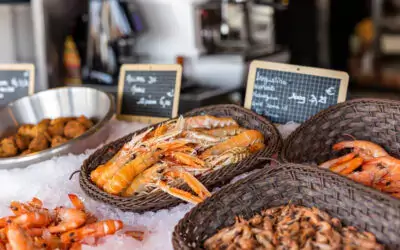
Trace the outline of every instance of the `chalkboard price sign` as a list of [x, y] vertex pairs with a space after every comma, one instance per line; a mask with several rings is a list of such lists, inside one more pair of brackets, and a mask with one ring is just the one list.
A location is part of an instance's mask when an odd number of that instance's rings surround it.
[[126, 64], [121, 67], [118, 90], [118, 118], [126, 120], [148, 123], [155, 123], [169, 119], [177, 116], [178, 110], [181, 81], [182, 69], [180, 65], [151, 65], [134, 64], [130, 65]]
[[250, 68], [248, 78], [245, 102], [245, 107], [254, 111], [259, 114], [269, 118], [273, 123], [284, 124], [291, 121], [299, 123], [303, 122], [320, 111], [338, 103], [345, 101], [347, 93], [349, 75], [344, 72], [292, 65], [257, 61], [252, 61]]
[[34, 64], [0, 64], [0, 108], [4, 107], [11, 102], [34, 93]]

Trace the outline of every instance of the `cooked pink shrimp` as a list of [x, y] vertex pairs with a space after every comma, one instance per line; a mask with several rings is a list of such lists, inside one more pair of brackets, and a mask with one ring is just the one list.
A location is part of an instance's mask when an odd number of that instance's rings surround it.
[[383, 148], [376, 144], [368, 141], [359, 140], [356, 140], [352, 141], [343, 141], [338, 143], [333, 146], [333, 149], [337, 151], [347, 148], [353, 148], [357, 154], [358, 153], [365, 160], [371, 160], [369, 159], [385, 156], [389, 155], [388, 154]]

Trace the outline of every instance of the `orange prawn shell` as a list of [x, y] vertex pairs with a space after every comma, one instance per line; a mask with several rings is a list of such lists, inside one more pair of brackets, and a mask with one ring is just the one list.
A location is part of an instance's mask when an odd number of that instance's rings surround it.
[[87, 237], [104, 237], [104, 236], [113, 234], [123, 228], [124, 225], [122, 221], [118, 220], [104, 220], [106, 221], [102, 221], [87, 225], [84, 226], [78, 229], [73, 230], [66, 232], [61, 235], [61, 241], [64, 243], [70, 243], [74, 242], [79, 241]]
[[262, 143], [264, 142], [264, 137], [262, 133], [256, 130], [246, 130], [246, 131], [227, 140], [212, 147], [212, 148], [208, 149], [201, 154], [199, 157], [203, 159], [211, 155], [215, 155], [220, 154], [232, 148], [237, 147], [247, 147], [253, 145], [253, 144]]

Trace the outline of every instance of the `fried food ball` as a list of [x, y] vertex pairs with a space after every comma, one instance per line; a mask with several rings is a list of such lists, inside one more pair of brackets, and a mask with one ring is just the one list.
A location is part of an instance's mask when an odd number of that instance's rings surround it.
[[64, 135], [68, 138], [75, 138], [83, 134], [86, 130], [86, 129], [82, 124], [75, 120], [72, 120], [67, 123], [64, 129]]
[[52, 138], [51, 143], [51, 147], [55, 147], [65, 143], [69, 140], [61, 136], [56, 136]]
[[82, 115], [76, 119], [79, 123], [80, 123], [87, 129], [91, 128], [94, 125], [92, 121], [85, 116], [83, 115]]
[[35, 152], [47, 149], [49, 146], [49, 142], [46, 137], [43, 133], [40, 133], [33, 139], [29, 145], [29, 150], [32, 150], [30, 151]]
[[34, 125], [30, 124], [25, 124], [27, 125], [23, 125], [19, 128], [17, 133], [21, 135], [31, 137], [29, 138], [34, 138], [36, 135], [36, 127]]
[[64, 132], [64, 126], [65, 122], [60, 120], [59, 122], [55, 123], [51, 123], [47, 130], [48, 134], [52, 137], [59, 136], [63, 136]]
[[31, 137], [18, 134], [15, 137], [15, 141], [17, 146], [19, 150], [23, 151], [27, 149], [28, 148], [30, 143], [32, 139]]
[[28, 149], [24, 151], [19, 155], [27, 155], [33, 153], [30, 149]]
[[5, 153], [2, 148], [1, 143], [0, 146], [0, 158], [4, 158], [7, 157]]
[[57, 118], [50, 121], [50, 125], [53, 125], [58, 123], [62, 123], [63, 125], [69, 121], [74, 120], [74, 118], [72, 117], [59, 117], [61, 118]]
[[43, 120], [39, 122], [36, 126], [36, 132], [38, 133], [42, 133], [46, 132], [50, 124], [51, 120], [49, 119], [43, 119]]
[[3, 152], [5, 156], [5, 157], [9, 157], [16, 156], [18, 152], [18, 150], [17, 146], [15, 142], [15, 138], [12, 136], [10, 137], [4, 138], [1, 142], [1, 147]]

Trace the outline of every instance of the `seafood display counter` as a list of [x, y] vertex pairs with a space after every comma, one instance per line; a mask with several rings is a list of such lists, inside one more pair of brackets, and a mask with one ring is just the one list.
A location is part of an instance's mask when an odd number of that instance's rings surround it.
[[[242, 108], [232, 109], [232, 118], [225, 118], [229, 115], [212, 116], [200, 113], [189, 120], [185, 117], [158, 125], [149, 130], [148, 124], [130, 123], [112, 119], [108, 125], [110, 133], [105, 145], [114, 145], [115, 138], [125, 138], [130, 135], [129, 139], [112, 150], [103, 144], [98, 146], [98, 150], [89, 150], [79, 155], [64, 155], [40, 162], [21, 169], [0, 170], [0, 200], [2, 205], [0, 209], [0, 243], [16, 249], [33, 246], [27, 249], [117, 249], [172, 249], [171, 239], [174, 226], [194, 205], [186, 202], [197, 203], [217, 190], [222, 184], [216, 182], [210, 186], [211, 180], [219, 180], [215, 176], [229, 176], [224, 183], [234, 182], [253, 169], [254, 165], [238, 164], [249, 156], [261, 163], [269, 162], [266, 158], [272, 157], [281, 142], [278, 130], [250, 112], [241, 112]], [[95, 199], [81, 188], [81, 178], [73, 173], [80, 170], [80, 166], [90, 161], [90, 157], [100, 150], [107, 148], [105, 152], [109, 152], [109, 158], [97, 160], [95, 167], [110, 166], [109, 160], [113, 158], [114, 154], [125, 155], [121, 150], [127, 141], [140, 143], [131, 150], [137, 150], [139, 157], [146, 156], [146, 146], [156, 154], [164, 152], [156, 157], [152, 153], [151, 158], [157, 169], [156, 174], [140, 185], [144, 193], [140, 194], [139, 198], [143, 199], [143, 195], [160, 192], [173, 199], [172, 204], [162, 203], [154, 212], [143, 210], [138, 213], [119, 208], [121, 204], [132, 202], [132, 198], [115, 196], [120, 203], [116, 204]], [[210, 140], [208, 145], [197, 143], [198, 136], [203, 136]], [[173, 162], [185, 171], [174, 172], [175, 167], [166, 168], [167, 164]], [[211, 179], [199, 177], [199, 173], [218, 173]], [[232, 164], [238, 168], [234, 171], [220, 171]], [[97, 190], [110, 195], [107, 188], [101, 189]], [[286, 132], [297, 125], [287, 125]], [[182, 181], [193, 185], [179, 185]], [[133, 197], [137, 200], [137, 192], [133, 192]], [[226, 107], [218, 112], [228, 112]], [[147, 159], [140, 164], [150, 164]], [[195, 151], [198, 157], [190, 155]], [[126, 196], [124, 192], [114, 193]], [[218, 122], [223, 122], [223, 130]], [[278, 142], [274, 147], [270, 142]], [[120, 172], [112, 176], [124, 175]], [[127, 193], [132, 183], [128, 183]], [[131, 133], [141, 129], [142, 132]], [[90, 182], [94, 180], [90, 174]], [[181, 131], [183, 125], [185, 133]], [[160, 165], [164, 171], [159, 170]]]
[[[397, 132], [398, 102], [368, 99], [351, 101], [328, 108], [300, 125], [292, 123], [276, 126], [264, 118], [246, 109], [233, 105], [218, 105], [197, 109], [176, 118], [154, 125], [111, 120], [107, 126], [110, 132], [108, 139], [95, 149], [89, 149], [81, 154], [59, 156], [20, 169], [0, 170], [0, 249], [194, 249], [399, 249], [400, 193], [399, 174], [400, 158]], [[40, 135], [47, 144], [64, 142], [54, 138], [80, 138], [95, 125], [86, 117], [78, 116], [41, 121], [38, 125], [23, 126], [6, 143], [8, 153], [22, 153]], [[290, 164], [280, 164], [277, 157]]]

